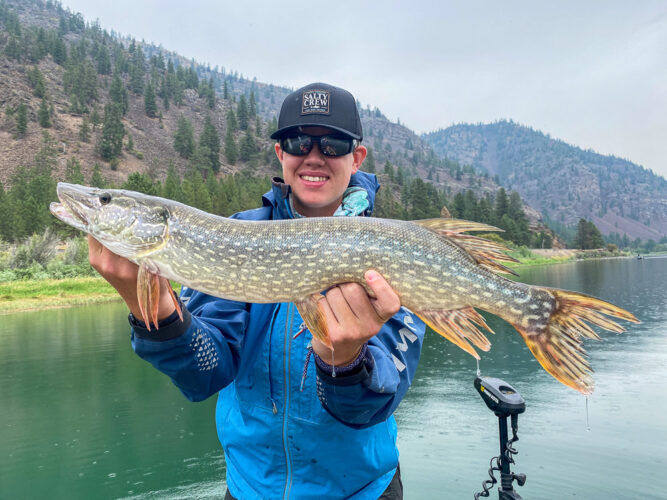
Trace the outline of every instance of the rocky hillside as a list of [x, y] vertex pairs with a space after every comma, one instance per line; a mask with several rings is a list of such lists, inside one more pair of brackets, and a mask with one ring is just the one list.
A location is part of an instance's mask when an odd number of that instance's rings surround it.
[[651, 171], [625, 160], [578, 148], [527, 127], [508, 121], [501, 121], [491, 124], [457, 125], [422, 136], [441, 156], [471, 165], [480, 172], [488, 173], [501, 185], [519, 192], [523, 199], [551, 220], [571, 225], [582, 217], [592, 220], [603, 234], [615, 233], [626, 234], [631, 238], [659, 240], [667, 234], [667, 181]]

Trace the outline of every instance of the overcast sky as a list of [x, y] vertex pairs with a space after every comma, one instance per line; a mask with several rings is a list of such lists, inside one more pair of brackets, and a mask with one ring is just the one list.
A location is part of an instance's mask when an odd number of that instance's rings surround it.
[[623, 157], [667, 177], [667, 2], [661, 1], [474, 1], [366, 1], [308, 2], [304, 1], [122, 0], [103, 2], [87, 0], [63, 0], [63, 5], [83, 14], [87, 21], [98, 19], [103, 28], [158, 44], [202, 63], [210, 63], [263, 82], [295, 88], [319, 80], [349, 89], [364, 105], [377, 106], [393, 121], [399, 120], [419, 134], [461, 122], [472, 123], [511, 119], [583, 148]]

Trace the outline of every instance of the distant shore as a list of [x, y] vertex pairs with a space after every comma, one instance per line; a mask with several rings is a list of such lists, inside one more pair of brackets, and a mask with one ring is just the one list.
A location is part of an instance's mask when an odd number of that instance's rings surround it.
[[[57, 308], [72, 307], [110, 302], [121, 302], [120, 297], [112, 287], [101, 277], [83, 277], [77, 278], [38, 280], [21, 280], [5, 282], [0, 282], [0, 315]], [[550, 265], [577, 260], [577, 255], [581, 251], [566, 249], [557, 249], [541, 250], [531, 250], [532, 256], [526, 257], [514, 255], [520, 262], [509, 266], [519, 268], [527, 266]], [[634, 255], [617, 255], [616, 258], [634, 258]]]

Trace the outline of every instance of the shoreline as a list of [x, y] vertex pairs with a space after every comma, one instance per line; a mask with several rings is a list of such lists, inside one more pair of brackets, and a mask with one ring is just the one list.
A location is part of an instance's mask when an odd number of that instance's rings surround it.
[[[64, 279], [34, 280], [0, 282], [0, 316], [17, 313], [39, 311], [47, 309], [65, 308], [113, 302], [122, 302], [121, 298], [111, 286], [102, 278], [98, 276], [94, 277], [68, 278]], [[571, 255], [562, 255], [549, 257], [543, 256], [524, 258], [510, 267], [518, 268], [575, 262], [594, 259], [576, 259], [573, 250]], [[596, 259], [637, 258], [633, 255], [619, 255], [617, 256], [597, 257]]]

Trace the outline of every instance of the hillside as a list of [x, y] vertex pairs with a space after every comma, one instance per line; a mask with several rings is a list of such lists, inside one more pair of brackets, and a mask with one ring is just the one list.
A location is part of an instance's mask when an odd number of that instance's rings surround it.
[[501, 185], [518, 191], [526, 203], [540, 210], [542, 214], [552, 220], [571, 225], [583, 218], [592, 220], [604, 234], [615, 233], [626, 234], [631, 238], [659, 240], [667, 234], [667, 180], [629, 161], [581, 149], [511, 121], [500, 121], [492, 124], [456, 125], [423, 136], [440, 156], [471, 165], [477, 170], [493, 176]]
[[[147, 175], [156, 191], [163, 194], [168, 172], [197, 185], [205, 179], [211, 199], [229, 174], [241, 174], [242, 179], [262, 179], [280, 172], [269, 135], [276, 126], [281, 101], [292, 90], [245, 77], [236, 71], [198, 62], [169, 49], [118, 35], [49, 0], [0, 0], [0, 182], [7, 195], [3, 203], [7, 205], [20, 201], [29, 188], [13, 189], [21, 166], [35, 166], [48, 156], [48, 170], [55, 180], [70, 180], [76, 164], [81, 164], [81, 182], [92, 183], [93, 171], [99, 171], [105, 183], [120, 186], [136, 171]], [[379, 196], [377, 213], [387, 217], [413, 218], [438, 216], [445, 204], [453, 216], [472, 218], [499, 226], [517, 234], [516, 242], [529, 245], [531, 237], [515, 227], [512, 231], [502, 219], [504, 205], [493, 211], [500, 187], [494, 178], [495, 171], [479, 171], [467, 155], [441, 157], [433, 146], [405, 126], [389, 121], [380, 110], [359, 104], [364, 131], [364, 143], [370, 151], [364, 169], [377, 173], [384, 187]], [[527, 204], [515, 198], [513, 207], [524, 211], [535, 236], [550, 232], [542, 225], [540, 212], [530, 206], [541, 207], [542, 198], [535, 197]], [[555, 221], [577, 222], [564, 204], [546, 212]], [[53, 194], [41, 195], [30, 201], [49, 218], [46, 208]], [[196, 205], [200, 199], [186, 196], [180, 200]], [[513, 189], [521, 189], [521, 182], [512, 182]], [[13, 213], [30, 213], [24, 206]], [[425, 204], [418, 201], [421, 195], [429, 198]], [[238, 205], [220, 202], [229, 209]], [[210, 201], [199, 208], [208, 208]]]

